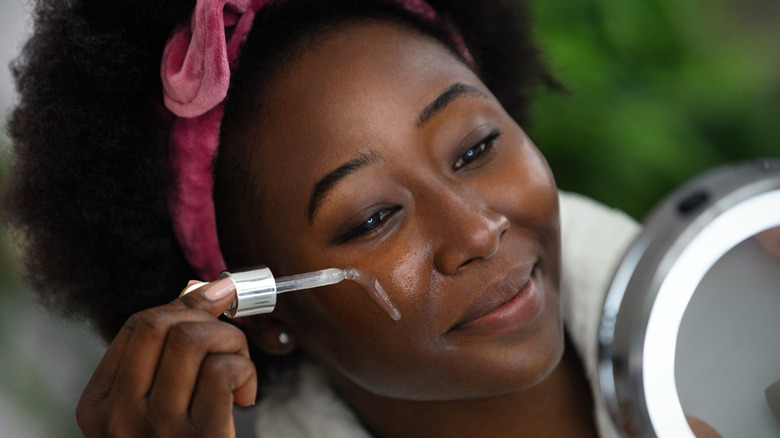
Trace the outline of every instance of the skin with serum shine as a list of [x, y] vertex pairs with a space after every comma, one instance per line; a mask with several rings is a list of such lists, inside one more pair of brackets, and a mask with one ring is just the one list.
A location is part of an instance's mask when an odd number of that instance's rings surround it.
[[[259, 220], [241, 231], [248, 243], [236, 254], [244, 265], [262, 262], [281, 275], [312, 271], [324, 266], [357, 266], [374, 274], [404, 318], [394, 323], [357, 286], [344, 282], [315, 293], [281, 294], [275, 312], [246, 321], [250, 338], [252, 326], [260, 330], [273, 323], [298, 336], [302, 349], [321, 365], [348, 403], [366, 418], [375, 418], [387, 406], [402, 410], [430, 400], [432, 412], [449, 410], [440, 402], [505, 397], [527, 400], [553, 400], [566, 390], [569, 360], [562, 361], [564, 340], [559, 291], [559, 230], [557, 190], [550, 169], [540, 152], [470, 68], [434, 40], [388, 22], [348, 25], [323, 35], [278, 75], [266, 101], [273, 103], [254, 120], [265, 135], [252, 139], [254, 175], [264, 192]], [[296, 161], [296, 173], [276, 163]], [[250, 142], [228, 135], [227, 141]], [[337, 287], [338, 294], [324, 290]]]

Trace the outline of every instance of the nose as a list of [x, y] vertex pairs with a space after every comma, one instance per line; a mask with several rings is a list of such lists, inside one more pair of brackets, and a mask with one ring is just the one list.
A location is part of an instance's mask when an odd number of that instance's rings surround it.
[[488, 206], [485, 199], [476, 193], [462, 193], [449, 192], [439, 195], [439, 202], [433, 203], [431, 213], [434, 218], [434, 232], [436, 243], [434, 253], [434, 265], [439, 272], [446, 275], [454, 275], [463, 267], [473, 261], [489, 259], [498, 251], [501, 240], [510, 227], [510, 223], [507, 217]]

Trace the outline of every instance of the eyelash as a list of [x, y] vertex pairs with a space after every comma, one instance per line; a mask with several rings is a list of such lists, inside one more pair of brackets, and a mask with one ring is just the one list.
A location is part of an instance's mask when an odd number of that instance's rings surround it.
[[[385, 223], [390, 218], [401, 208], [399, 207], [391, 207], [377, 211], [359, 225], [337, 239], [337, 243], [345, 243], [358, 238], [377, 232]], [[494, 130], [478, 143], [468, 149], [458, 160], [453, 166], [453, 170], [457, 170], [486, 156], [492, 149], [496, 140], [502, 133], [498, 130]], [[473, 155], [464, 159], [470, 151], [476, 151]]]
[[[475, 145], [469, 148], [452, 166], [453, 170], [458, 170], [469, 164], [482, 158], [488, 154], [492, 149], [496, 140], [502, 133], [498, 130], [493, 130], [490, 134]], [[475, 153], [469, 157], [466, 157], [471, 151], [475, 151]]]
[[365, 220], [362, 223], [345, 234], [338, 239], [338, 243], [345, 243], [351, 240], [368, 235], [372, 233], [377, 232], [380, 227], [384, 225], [386, 220], [398, 211], [401, 207], [395, 207], [391, 208], [385, 208], [375, 213]]

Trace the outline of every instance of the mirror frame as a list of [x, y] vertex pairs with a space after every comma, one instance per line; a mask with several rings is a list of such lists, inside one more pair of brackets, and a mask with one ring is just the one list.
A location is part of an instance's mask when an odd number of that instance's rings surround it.
[[688, 425], [677, 394], [674, 371], [677, 336], [684, 312], [697, 286], [716, 261], [731, 249], [746, 239], [762, 231], [780, 226], [780, 159], [762, 159], [718, 168], [699, 176], [672, 193], [655, 208], [644, 222], [645, 227], [629, 247], [615, 273], [603, 305], [599, 330], [598, 380], [605, 403], [617, 430], [626, 436], [694, 437]]

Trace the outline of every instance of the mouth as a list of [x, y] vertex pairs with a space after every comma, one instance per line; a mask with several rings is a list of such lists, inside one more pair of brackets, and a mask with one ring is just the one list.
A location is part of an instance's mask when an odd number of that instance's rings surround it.
[[487, 287], [466, 310], [449, 332], [473, 335], [501, 335], [517, 331], [529, 325], [540, 312], [544, 301], [544, 296], [537, 262], [512, 269], [504, 278]]

